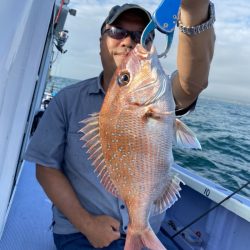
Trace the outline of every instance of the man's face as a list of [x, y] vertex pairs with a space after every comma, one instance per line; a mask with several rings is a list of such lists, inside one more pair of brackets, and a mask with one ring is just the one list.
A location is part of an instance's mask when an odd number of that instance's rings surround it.
[[[131, 50], [136, 46], [136, 42], [132, 40], [130, 36], [128, 36], [122, 39], [116, 39], [112, 38], [105, 32], [100, 39], [100, 53], [103, 66], [104, 72], [105, 73], [113, 75], [113, 74], [116, 69]], [[130, 31], [143, 31], [145, 27], [145, 20], [140, 17], [139, 16], [129, 12], [123, 14], [111, 25], [106, 24], [105, 30], [113, 26], [121, 28]]]

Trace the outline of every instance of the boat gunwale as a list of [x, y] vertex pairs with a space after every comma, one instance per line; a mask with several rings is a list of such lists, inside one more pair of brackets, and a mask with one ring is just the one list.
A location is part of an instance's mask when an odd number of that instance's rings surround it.
[[[196, 174], [191, 171], [184, 168], [174, 163], [173, 171], [178, 174], [179, 178], [182, 179], [185, 184], [194, 190], [198, 192], [207, 198], [217, 203], [221, 202], [224, 199], [228, 196], [233, 193], [233, 192], [226, 188], [203, 177]], [[244, 219], [250, 222], [250, 199], [247, 198], [238, 194], [236, 194], [221, 204], [223, 207]]]

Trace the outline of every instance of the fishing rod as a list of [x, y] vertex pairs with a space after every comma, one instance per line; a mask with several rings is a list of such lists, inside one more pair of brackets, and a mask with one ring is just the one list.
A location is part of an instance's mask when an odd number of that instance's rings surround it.
[[250, 181], [246, 181], [248, 182], [246, 183], [238, 189], [229, 195], [220, 202], [215, 205], [205, 212], [198, 217], [187, 225], [173, 235], [169, 237], [172, 239], [184, 231], [189, 227], [198, 221], [209, 213], [213, 210], [219, 206], [227, 200], [231, 198], [234, 195], [239, 192], [244, 188], [248, 186], [250, 183]]

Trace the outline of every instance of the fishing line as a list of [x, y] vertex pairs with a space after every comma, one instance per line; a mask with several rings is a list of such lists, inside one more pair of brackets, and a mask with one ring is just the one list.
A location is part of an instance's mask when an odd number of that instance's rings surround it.
[[248, 182], [246, 183], [238, 189], [225, 198], [220, 202], [218, 203], [214, 206], [202, 214], [194, 220], [177, 232], [173, 235], [169, 237], [172, 239], [181, 233], [189, 227], [198, 221], [209, 213], [223, 203], [234, 195], [240, 191], [248, 185], [250, 184], [250, 181], [246, 181]]

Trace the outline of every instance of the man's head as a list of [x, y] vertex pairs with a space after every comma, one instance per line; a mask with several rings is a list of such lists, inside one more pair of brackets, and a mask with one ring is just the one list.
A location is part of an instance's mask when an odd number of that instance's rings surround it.
[[[100, 53], [104, 71], [104, 74], [113, 75], [115, 70], [120, 64], [127, 55], [135, 46], [140, 41], [140, 37], [144, 29], [151, 19], [150, 13], [139, 5], [131, 4], [125, 4], [121, 6], [117, 5], [113, 7], [110, 11], [101, 28], [100, 49]], [[153, 40], [153, 36], [152, 34], [151, 40]]]

